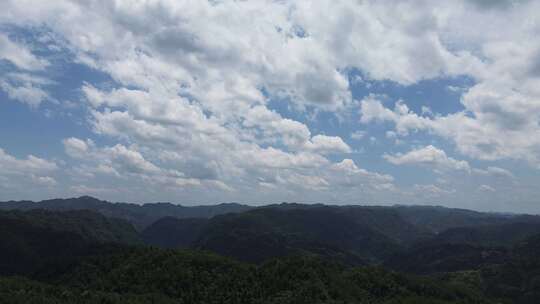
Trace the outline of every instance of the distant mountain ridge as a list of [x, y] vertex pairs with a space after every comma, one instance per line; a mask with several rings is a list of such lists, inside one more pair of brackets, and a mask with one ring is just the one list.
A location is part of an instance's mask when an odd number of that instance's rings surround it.
[[[483, 212], [457, 208], [450, 208], [439, 206], [396, 205], [389, 208], [394, 209], [405, 220], [414, 225], [421, 226], [435, 233], [438, 233], [451, 228], [474, 226], [506, 223], [510, 221], [528, 221], [534, 219], [540, 219], [540, 216], [517, 214], [499, 213]], [[387, 208], [389, 207], [373, 207], [376, 208]]]
[[[132, 204], [115, 204], [84, 197], [71, 200], [54, 200], [41, 203], [0, 203], [3, 208], [19, 207], [24, 210], [0, 210], [0, 298], [16, 303], [259, 303], [385, 303], [496, 303], [537, 304], [540, 297], [540, 216], [497, 214], [429, 206], [392, 207], [278, 204], [209, 216], [214, 210], [176, 208], [171, 204], [151, 204], [152, 215], [143, 219], [148, 221], [165, 213], [177, 215], [161, 217], [139, 232], [129, 220], [147, 209], [129, 208]], [[103, 213], [124, 215], [121, 220]]]
[[[412, 269], [409, 264], [415, 262], [415, 258], [422, 255], [436, 263], [441, 259], [449, 269], [460, 269], [468, 265], [450, 266], [455, 260], [459, 265], [464, 256], [430, 254], [425, 247], [436, 251], [442, 248], [464, 248], [468, 253], [465, 257], [472, 257], [482, 253], [482, 247], [498, 246], [509, 247], [540, 231], [540, 216], [485, 213], [462, 209], [456, 209], [433, 206], [366, 206], [283, 203], [258, 207], [236, 204], [225, 204], [187, 207], [168, 203], [154, 203], [141, 205], [125, 203], [112, 203], [85, 196], [77, 198], [48, 200], [40, 202], [21, 201], [0, 203], [0, 209], [40, 212], [36, 210], [63, 211], [89, 210], [111, 219], [118, 219], [132, 224], [138, 231], [137, 237], [145, 244], [164, 248], [196, 248], [210, 251], [244, 261], [259, 263], [271, 258], [295, 254], [311, 253], [355, 265], [384, 262], [393, 256], [395, 268]], [[436, 265], [427, 270], [438, 269]], [[119, 243], [129, 243], [123, 240]]]
[[[211, 251], [245, 261], [260, 262], [272, 257], [288, 255], [299, 252], [309, 252], [352, 263], [377, 263], [395, 255], [399, 256], [412, 248], [438, 245], [442, 248], [467, 248], [470, 257], [483, 250], [449, 245], [510, 246], [540, 231], [540, 217], [530, 216], [488, 214], [443, 208], [417, 207], [423, 211], [415, 216], [407, 208], [402, 216], [402, 207], [328, 206], [324, 205], [276, 204], [257, 208], [240, 213], [220, 215], [209, 219], [193, 220], [165, 218], [156, 222], [143, 231], [146, 242], [168, 248], [197, 248]], [[440, 214], [439, 222], [429, 222], [427, 218], [433, 212]], [[450, 255], [448, 261], [456, 258]], [[456, 265], [457, 269], [465, 265]], [[409, 257], [405, 261], [413, 261]]]
[[141, 205], [130, 203], [114, 203], [98, 199], [88, 196], [83, 196], [78, 198], [58, 199], [45, 200], [40, 202], [26, 201], [16, 201], [0, 202], [0, 210], [24, 210], [41, 209], [58, 211], [75, 210], [90, 210], [101, 213], [105, 216], [127, 220], [133, 224], [137, 229], [141, 230], [161, 218], [169, 216], [179, 218], [209, 218], [219, 214], [239, 212], [245, 211], [254, 208], [249, 206], [233, 203], [225, 203], [216, 205], [200, 206], [187, 206], [177, 205], [170, 203], [149, 203]]
[[114, 247], [118, 244], [131, 245], [143, 245], [142, 239], [131, 224], [123, 220], [108, 218], [96, 212], [87, 210], [55, 211], [39, 210], [20, 211], [0, 211], [0, 274], [15, 274], [19, 273], [36, 275], [46, 268], [53, 269], [60, 269], [56, 265], [68, 266], [81, 257], [87, 256], [106, 251], [110, 246]]

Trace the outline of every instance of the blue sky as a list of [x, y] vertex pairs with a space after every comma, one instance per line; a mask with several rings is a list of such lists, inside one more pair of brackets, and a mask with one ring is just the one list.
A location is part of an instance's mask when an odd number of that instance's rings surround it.
[[109, 200], [137, 202], [168, 201], [190, 205], [233, 201], [254, 204], [288, 201], [337, 204], [434, 204], [491, 211], [540, 212], [538, 183], [540, 163], [540, 72], [540, 42], [535, 39], [540, 31], [539, 4], [533, 1], [495, 1], [491, 6], [482, 1], [466, 0], [443, 4], [398, 1], [392, 4], [373, 1], [322, 1], [315, 5], [308, 1], [205, 2], [201, 1], [63, 1], [59, 2], [5, 1], [0, 4], [0, 200], [63, 197], [90, 195]]

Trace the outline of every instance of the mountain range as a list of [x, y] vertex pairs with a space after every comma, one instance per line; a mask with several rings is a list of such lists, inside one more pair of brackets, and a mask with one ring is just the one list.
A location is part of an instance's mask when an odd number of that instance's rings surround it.
[[[50, 303], [70, 303], [86, 290], [88, 302], [133, 303], [206, 303], [227, 298], [230, 303], [363, 303], [358, 299], [372, 299], [368, 303], [482, 303], [483, 299], [491, 299], [485, 303], [536, 303], [540, 296], [540, 216], [530, 215], [488, 213], [432, 206], [342, 206], [291, 204], [286, 203], [257, 207], [235, 204], [189, 207], [163, 203], [141, 205], [103, 201], [89, 197], [34, 202], [2, 202], [0, 208], [0, 285], [14, 288], [0, 287], [0, 295], [16, 298], [22, 292], [41, 300], [50, 298]], [[275, 280], [285, 275], [283, 282]]]
[[178, 218], [209, 218], [219, 214], [246, 211], [253, 207], [234, 203], [222, 204], [207, 206], [195, 206], [189, 207], [167, 203], [150, 203], [146, 204], [120, 203], [113, 203], [101, 200], [88, 196], [83, 196], [78, 198], [58, 199], [45, 200], [40, 202], [26, 201], [14, 201], [0, 202], [0, 210], [27, 210], [40, 209], [57, 211], [76, 210], [91, 210], [103, 214], [104, 216], [117, 218], [126, 220], [130, 222], [138, 229], [143, 229], [157, 220], [163, 217], [170, 216]]

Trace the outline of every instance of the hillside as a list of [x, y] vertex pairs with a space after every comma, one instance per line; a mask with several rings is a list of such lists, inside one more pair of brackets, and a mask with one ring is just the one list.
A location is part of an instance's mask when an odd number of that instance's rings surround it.
[[505, 223], [511, 221], [520, 216], [520, 215], [509, 214], [489, 213], [475, 211], [463, 209], [449, 208], [438, 206], [411, 206], [397, 205], [390, 207], [378, 207], [381, 208], [389, 208], [394, 210], [406, 221], [418, 227], [422, 227], [434, 233], [439, 233], [445, 230], [453, 228]]
[[[501, 224], [482, 224], [448, 229], [436, 235], [405, 221], [393, 208], [282, 204], [207, 218], [186, 218], [164, 217], [139, 233], [125, 220], [110, 218], [89, 210], [69, 211], [33, 210], [0, 212], [0, 299], [9, 299], [8, 303], [287, 303], [501, 303], [534, 304], [540, 297], [540, 236], [536, 231], [536, 217], [510, 216]], [[494, 241], [505, 246], [492, 246]], [[191, 249], [163, 249], [158, 247]]]
[[41, 209], [57, 211], [78, 210], [91, 210], [102, 214], [108, 217], [123, 219], [132, 223], [137, 229], [142, 230], [159, 219], [167, 216], [179, 218], [209, 218], [221, 214], [236, 212], [241, 212], [253, 208], [248, 206], [232, 203], [207, 206], [198, 206], [188, 207], [166, 203], [150, 203], [141, 205], [128, 203], [113, 203], [86, 196], [75, 198], [46, 200], [38, 202], [26, 201], [16, 201], [0, 202], [0, 210], [24, 210]]
[[[0, 212], [0, 274], [33, 274], [42, 273], [50, 270], [57, 271], [60, 267], [68, 266], [79, 258], [100, 252], [109, 250], [112, 244], [141, 244], [140, 237], [130, 224], [120, 220], [111, 220], [97, 213], [86, 211], [52, 212], [51, 211], [36, 210], [25, 212], [16, 211]], [[60, 265], [57, 267], [51, 267], [51, 265]]]
[[146, 244], [156, 246], [163, 248], [188, 248], [193, 246], [193, 244], [200, 235], [203, 229], [208, 222], [208, 219], [202, 218], [188, 218], [182, 219], [171, 217], [165, 217], [156, 221], [141, 232], [141, 236]]
[[[216, 252], [220, 254], [237, 258], [244, 261], [260, 262], [272, 257], [281, 256], [304, 251], [329, 256], [339, 255], [354, 262], [359, 262], [358, 258], [369, 261], [375, 261], [380, 260], [398, 250], [400, 246], [398, 241], [386, 235], [378, 229], [388, 218], [366, 210], [367, 214], [359, 210], [352, 212], [338, 208], [323, 206], [304, 208], [277, 208], [273, 206], [265, 208], [260, 208], [242, 213], [218, 216], [210, 219], [195, 243], [194, 247]], [[370, 221], [364, 221], [362, 217], [370, 217]], [[409, 226], [403, 222], [404, 227]]]
[[[158, 221], [143, 231], [146, 243], [167, 248], [195, 248], [207, 250], [246, 261], [261, 262], [267, 259], [300, 252], [309, 252], [332, 257], [338, 257], [352, 263], [376, 263], [392, 257], [398, 260], [400, 255], [408, 262], [407, 255], [415, 256], [424, 248], [432, 248], [436, 252], [442, 248], [450, 248], [452, 244], [466, 248], [471, 257], [482, 254], [483, 248], [474, 249], [475, 246], [510, 246], [539, 231], [538, 217], [512, 216], [442, 208], [434, 208], [441, 217], [447, 212], [453, 224], [443, 222], [439, 227], [451, 227], [439, 233], [432, 232], [433, 224], [422, 220], [433, 208], [418, 207], [422, 211], [415, 218], [408, 208], [408, 216], [401, 216], [402, 207], [327, 206], [321, 205], [281, 204], [261, 207], [240, 213], [217, 216], [208, 220], [200, 219], [180, 220], [167, 217]], [[447, 267], [458, 269], [466, 266], [462, 265]], [[473, 218], [484, 218], [475, 224]], [[462, 223], [466, 227], [453, 227]], [[456, 257], [458, 261], [464, 257]]]
[[62, 274], [41, 282], [18, 278], [0, 278], [0, 298], [12, 299], [11, 303], [207, 303], [263, 304], [280, 303], [286, 304], [339, 303], [490, 303], [481, 298], [476, 292], [465, 287], [458, 288], [442, 281], [399, 274], [372, 267], [350, 268], [308, 256], [289, 257], [270, 261], [260, 266], [245, 264], [214, 255], [191, 251], [175, 251], [155, 249], [133, 249], [114, 254], [87, 259], [77, 266]]

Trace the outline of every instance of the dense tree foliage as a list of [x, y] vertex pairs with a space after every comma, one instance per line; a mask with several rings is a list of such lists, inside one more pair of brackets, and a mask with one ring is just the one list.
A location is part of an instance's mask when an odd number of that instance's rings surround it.
[[496, 247], [485, 247], [467, 244], [437, 243], [432, 243], [415, 246], [404, 252], [395, 255], [387, 259], [384, 263], [385, 266], [398, 271], [420, 274], [429, 274], [443, 272], [450, 272], [479, 269], [482, 265], [489, 265], [503, 263], [508, 259], [509, 252], [506, 248]]
[[117, 247], [116, 243], [133, 244], [140, 244], [140, 238], [131, 225], [119, 220], [108, 219], [99, 214], [87, 211], [52, 212], [48, 211], [37, 210], [26, 212], [15, 211], [7, 212], [0, 212], [0, 274], [32, 274], [59, 270], [68, 266], [82, 257], [107, 252]]
[[141, 235], [146, 244], [166, 248], [187, 248], [193, 246], [193, 244], [200, 235], [204, 227], [208, 221], [206, 218], [177, 218], [168, 216], [158, 220], [141, 232]]
[[[536, 304], [540, 302], [540, 233], [537, 229], [538, 217], [483, 214], [461, 210], [418, 207], [419, 215], [411, 214], [415, 207], [331, 207], [316, 205], [281, 204], [208, 218], [187, 218], [167, 217], [160, 219], [140, 233], [135, 230], [132, 223], [108, 217], [90, 210], [74, 210], [61, 212], [38, 210], [0, 212], [0, 303], [253, 303], [257, 304], [298, 303], [498, 303]], [[449, 213], [449, 219], [440, 225], [430, 222], [426, 216], [445, 212]], [[436, 229], [452, 226], [438, 233]], [[463, 227], [452, 227], [459, 222]]]
[[142, 230], [160, 218], [169, 216], [179, 218], [209, 218], [221, 214], [246, 211], [254, 207], [232, 203], [204, 206], [185, 206], [168, 203], [150, 203], [141, 205], [129, 203], [112, 203], [87, 196], [83, 196], [78, 198], [58, 199], [45, 200], [40, 202], [24, 201], [16, 201], [0, 202], [0, 210], [25, 210], [42, 209], [54, 211], [85, 210], [91, 210], [100, 213], [105, 216], [127, 220], [133, 224], [137, 229]]
[[[342, 209], [330, 207], [290, 208], [280, 208], [272, 207], [252, 210], [244, 213], [223, 215], [212, 218], [203, 230], [194, 247], [213, 251], [223, 255], [234, 257], [245, 261], [260, 262], [272, 257], [288, 255], [303, 252], [309, 252], [340, 259], [353, 264], [361, 264], [363, 260], [370, 261], [381, 260], [399, 250], [399, 243], [375, 228], [375, 224], [370, 225], [360, 219], [364, 212], [346, 212]], [[374, 216], [370, 221], [375, 222], [378, 218]]]
[[1, 281], [0, 297], [4, 299], [14, 299], [12, 303], [26, 299], [30, 302], [39, 303], [40, 297], [53, 303], [144, 303], [199, 303], [303, 303], [307, 304], [318, 303], [486, 303], [479, 296], [469, 289], [430, 279], [399, 274], [375, 267], [347, 268], [339, 264], [310, 256], [287, 257], [273, 260], [258, 266], [241, 263], [211, 254], [194, 251], [182, 251], [145, 248], [122, 249], [117, 253], [85, 259], [76, 267], [61, 275], [48, 278], [46, 284], [19, 278], [5, 278]]

